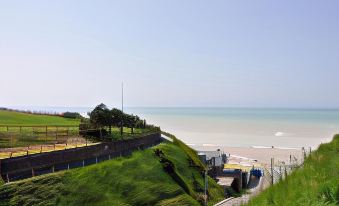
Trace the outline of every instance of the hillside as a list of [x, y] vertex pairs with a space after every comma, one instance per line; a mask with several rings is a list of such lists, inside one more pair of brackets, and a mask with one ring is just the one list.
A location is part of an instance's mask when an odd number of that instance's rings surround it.
[[[0, 206], [17, 205], [97, 205], [184, 205], [201, 205], [198, 200], [202, 200], [203, 185], [204, 181], [199, 166], [191, 166], [188, 161], [193, 155], [187, 148], [183, 149], [180, 141], [174, 141], [174, 143], [167, 142], [146, 150], [133, 153], [130, 157], [126, 157], [108, 161], [91, 166], [43, 176], [9, 184], [0, 186]], [[223, 199], [223, 191], [213, 180], [209, 179], [209, 193], [210, 195], [209, 206]], [[160, 163], [160, 159], [155, 153], [156, 148], [163, 153], [163, 158], [174, 164], [174, 172], [170, 174], [164, 170], [164, 164]], [[196, 156], [193, 162], [197, 160]]]
[[316, 206], [325, 205], [339, 205], [339, 135], [336, 135], [331, 142], [320, 146], [317, 151], [313, 152], [306, 160], [303, 168], [298, 169], [289, 176], [286, 179], [271, 187], [249, 202], [248, 206], [283, 205], [318, 205]]
[[77, 125], [80, 123], [80, 119], [72, 119], [56, 116], [42, 115], [23, 113], [19, 112], [11, 111], [0, 110], [0, 126], [1, 124], [8, 125], [32, 125], [36, 126], [41, 125], [71, 125], [69, 126]]

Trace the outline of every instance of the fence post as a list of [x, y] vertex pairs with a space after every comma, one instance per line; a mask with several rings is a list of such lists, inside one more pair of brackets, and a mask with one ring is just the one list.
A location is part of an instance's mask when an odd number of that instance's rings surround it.
[[34, 169], [33, 167], [32, 169], [32, 177], [34, 177], [35, 176]]
[[56, 142], [58, 139], [58, 127], [56, 125]]
[[274, 170], [273, 166], [274, 164], [274, 158], [271, 158], [271, 183], [273, 186], [274, 182], [274, 172], [273, 174]]
[[45, 127], [46, 134], [45, 138], [46, 144], [47, 142], [48, 130], [48, 126]]
[[11, 143], [9, 144], [11, 144], [11, 148], [13, 148], [13, 138], [12, 134], [10, 134], [11, 140], [10, 139]]

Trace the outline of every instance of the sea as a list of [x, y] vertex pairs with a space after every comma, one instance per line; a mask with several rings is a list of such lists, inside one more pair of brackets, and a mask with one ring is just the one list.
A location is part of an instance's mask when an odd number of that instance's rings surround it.
[[[273, 147], [283, 149], [307, 147], [315, 148], [322, 143], [329, 142], [332, 138], [334, 134], [339, 134], [339, 109], [284, 109], [262, 108], [209, 108], [187, 107], [125, 107], [125, 112], [137, 115], [141, 118], [146, 120], [148, 124], [153, 124], [161, 127], [162, 130], [172, 133], [189, 145], [199, 147], [219, 146], [222, 147], [238, 147], [269, 148]], [[78, 112], [84, 116], [93, 109], [88, 107], [10, 107], [14, 109], [29, 110], [47, 112], [55, 112], [59, 113], [67, 111]]]

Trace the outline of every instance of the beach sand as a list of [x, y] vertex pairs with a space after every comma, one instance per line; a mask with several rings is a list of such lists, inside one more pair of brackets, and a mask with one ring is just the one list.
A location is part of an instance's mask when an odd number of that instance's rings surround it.
[[295, 156], [299, 162], [302, 158], [302, 150], [300, 149], [286, 149], [272, 148], [268, 148], [236, 147], [217, 147], [211, 146], [207, 147], [199, 146], [201, 147], [197, 146], [193, 148], [199, 151], [215, 151], [219, 149], [225, 153], [231, 155], [232, 159], [232, 161], [237, 162], [243, 161], [246, 162], [253, 162], [249, 160], [253, 160], [254, 163], [256, 159], [259, 163], [261, 163], [267, 165], [269, 165], [271, 160], [272, 157], [276, 163], [279, 161], [283, 161], [287, 164], [289, 164], [290, 159], [290, 155], [292, 156], [292, 160]]

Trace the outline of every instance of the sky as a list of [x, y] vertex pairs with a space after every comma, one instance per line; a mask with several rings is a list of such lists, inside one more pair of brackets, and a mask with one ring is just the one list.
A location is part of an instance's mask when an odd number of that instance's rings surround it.
[[261, 1], [238, 1], [165, 0], [77, 1], [30, 1], [0, 0], [0, 106], [93, 106], [102, 102], [111, 106], [119, 106], [121, 101], [121, 83], [124, 82], [124, 102], [126, 106], [222, 107], [254, 107], [339, 108], [339, 1], [334, 0], [320, 1], [307, 0]]

